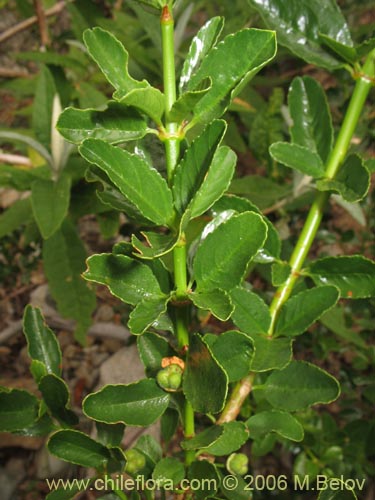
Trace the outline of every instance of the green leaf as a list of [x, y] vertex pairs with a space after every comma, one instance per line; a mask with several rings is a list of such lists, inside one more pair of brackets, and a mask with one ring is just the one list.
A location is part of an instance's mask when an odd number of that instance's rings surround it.
[[145, 259], [153, 259], [165, 255], [173, 250], [179, 241], [179, 234], [173, 232], [168, 234], [145, 231], [141, 231], [142, 237], [143, 235], [146, 241], [145, 243], [138, 239], [136, 235], [132, 234], [132, 244], [139, 254], [138, 257]]
[[134, 107], [151, 118], [157, 125], [162, 126], [162, 119], [165, 109], [165, 96], [157, 89], [151, 86], [145, 88], [135, 89], [129, 92], [126, 96], [121, 98], [120, 102], [125, 105]]
[[251, 363], [251, 371], [258, 372], [268, 371], [274, 369], [283, 369], [290, 361], [292, 357], [292, 339], [286, 338], [275, 338], [267, 335], [249, 334], [249, 337], [252, 339], [254, 347], [254, 354]]
[[138, 349], [141, 360], [146, 370], [147, 375], [155, 375], [161, 368], [161, 363], [163, 358], [175, 355], [175, 353], [169, 344], [166, 339], [154, 333], [146, 332], [142, 336], [138, 337], [137, 342]]
[[147, 124], [138, 112], [121, 104], [109, 101], [107, 109], [100, 111], [93, 109], [88, 109], [82, 110], [70, 107], [64, 110], [60, 116], [57, 123], [57, 128], [64, 138], [73, 143], [78, 144], [88, 138], [101, 139], [113, 144], [144, 138], [147, 132]]
[[[320, 492], [317, 500], [357, 500], [357, 496], [355, 492], [352, 488], [353, 486], [350, 487], [346, 486], [346, 481], [339, 478], [331, 478], [327, 477], [326, 480], [322, 486], [322, 490]], [[354, 480], [351, 480], [350, 483], [354, 482]]]
[[250, 4], [258, 11], [268, 27], [276, 30], [278, 43], [286, 47], [299, 57], [312, 64], [332, 70], [343, 66], [340, 61], [320, 46], [320, 34], [324, 34], [339, 42], [349, 46], [353, 45], [347, 24], [335, 0], [326, 0], [323, 4], [319, 2], [309, 2], [309, 0], [250, 0]]
[[228, 385], [227, 375], [223, 369], [218, 363], [212, 354], [204, 339], [198, 334], [194, 334], [191, 339], [186, 364], [183, 381], [183, 392], [195, 411], [203, 413], [218, 413], [223, 409], [227, 393]]
[[262, 411], [251, 417], [245, 422], [248, 427], [252, 438], [256, 439], [269, 433], [273, 432], [281, 436], [281, 437], [295, 441], [302, 441], [304, 435], [304, 431], [303, 427], [299, 421], [289, 413], [277, 410], [271, 410], [269, 411]]
[[13, 203], [12, 206], [5, 211], [0, 215], [0, 238], [1, 238], [12, 233], [21, 226], [28, 223], [32, 217], [30, 198], [26, 198], [24, 199], [20, 199]]
[[243, 422], [234, 421], [232, 422], [225, 423], [221, 426], [223, 431], [219, 437], [211, 444], [206, 447], [203, 451], [211, 455], [218, 456], [230, 455], [229, 454], [236, 451], [247, 441], [249, 437], [249, 433], [246, 426]]
[[220, 145], [226, 129], [226, 123], [222, 120], [215, 120], [207, 126], [199, 137], [193, 141], [180, 162], [177, 166], [175, 171], [173, 183], [173, 191], [176, 208], [181, 215], [184, 212], [193, 199], [196, 193], [203, 185], [213, 162], [214, 155]]
[[276, 49], [275, 34], [269, 31], [253, 29], [245, 29], [228, 36], [205, 56], [199, 68], [189, 80], [187, 90], [197, 90], [206, 78], [211, 78], [212, 83], [211, 90], [194, 106], [194, 121], [207, 122], [222, 115], [232, 99], [257, 72], [275, 56]]
[[340, 386], [336, 379], [323, 370], [312, 364], [302, 361], [292, 361], [286, 368], [274, 371], [268, 378], [262, 388], [269, 403], [276, 408], [283, 410], [290, 411], [300, 410], [319, 403], [327, 404], [337, 399], [340, 394]]
[[290, 131], [293, 143], [303, 147], [309, 149], [311, 153], [317, 153], [320, 157], [323, 163], [327, 161], [333, 145], [334, 136], [331, 115], [325, 93], [320, 84], [312, 78], [306, 77], [298, 77], [294, 79], [289, 90], [288, 99], [289, 110], [293, 121]]
[[80, 147], [80, 152], [85, 159], [91, 163], [95, 164], [106, 173], [111, 180], [128, 200], [135, 205], [140, 212], [147, 218], [159, 225], [171, 225], [175, 216], [173, 207], [172, 194], [166, 182], [157, 170], [148, 165], [142, 158], [118, 147], [110, 145], [103, 141], [96, 139], [86, 139]]
[[53, 417], [55, 417], [62, 425], [73, 426], [78, 424], [78, 419], [75, 413], [69, 409], [70, 397], [68, 387], [64, 381], [54, 374], [49, 374], [41, 378], [38, 387], [41, 392], [43, 399], [50, 411]]
[[320, 286], [312, 289], [303, 291], [292, 297], [282, 306], [276, 324], [274, 334], [292, 337], [303, 333], [327, 311], [333, 307], [337, 302], [340, 296], [338, 289], [333, 286]]
[[152, 476], [153, 480], [162, 487], [164, 483], [168, 490], [172, 487], [176, 487], [185, 477], [185, 470], [184, 466], [178, 459], [171, 457], [165, 457], [157, 463], [153, 471]]
[[76, 320], [76, 326], [75, 335], [77, 340], [84, 343], [86, 331], [91, 323], [91, 314], [95, 306], [95, 295], [82, 278], [81, 275], [85, 268], [86, 251], [82, 242], [79, 237], [75, 228], [71, 222], [66, 219], [59, 230], [54, 233], [49, 239], [44, 242], [43, 249], [43, 256], [44, 270], [47, 277], [51, 294], [57, 303], [58, 309], [63, 316]]
[[214, 464], [211, 463], [207, 460], [201, 460], [199, 461], [195, 461], [191, 463], [187, 474], [190, 482], [196, 485], [197, 489], [194, 489], [194, 495], [197, 500], [202, 500], [208, 498], [214, 498], [220, 484], [219, 474]]
[[181, 447], [185, 450], [192, 450], [205, 449], [217, 441], [224, 432], [224, 426], [215, 425], [215, 426], [208, 427], [201, 432], [196, 434], [192, 437], [181, 442]]
[[200, 29], [191, 42], [188, 53], [185, 59], [180, 78], [179, 87], [180, 94], [185, 92], [190, 80], [199, 68], [203, 60], [215, 45], [222, 30], [224, 25], [224, 18], [216, 16], [211, 19], [203, 26]]
[[50, 166], [53, 164], [52, 156], [48, 150], [41, 143], [30, 137], [24, 134], [19, 133], [15, 132], [7, 131], [0, 130], [0, 138], [7, 139], [11, 141], [20, 142], [30, 147], [40, 154], [46, 161]]
[[35, 396], [24, 390], [16, 389], [12, 389], [6, 392], [0, 392], [0, 431], [10, 432], [19, 431], [32, 426], [38, 418], [39, 402]]
[[344, 308], [337, 306], [326, 313], [319, 319], [320, 323], [330, 330], [343, 340], [353, 344], [361, 348], [366, 349], [367, 345], [365, 341], [361, 336], [359, 332], [352, 328], [349, 328], [346, 324]]
[[41, 362], [45, 366], [48, 373], [57, 375], [61, 375], [61, 368], [62, 358], [60, 346], [54, 333], [48, 327], [45, 323], [40, 309], [27, 305], [24, 312], [23, 325], [23, 330], [27, 341], [28, 349], [28, 353], [31, 359]]
[[77, 486], [73, 486], [68, 489], [56, 489], [47, 494], [46, 499], [47, 500], [72, 500], [79, 497], [77, 496], [82, 493], [82, 484], [86, 487], [88, 487], [90, 483], [85, 480], [82, 480], [86, 482], [79, 484], [81, 485]]
[[155, 422], [164, 412], [168, 406], [169, 402], [169, 394], [162, 390], [156, 383], [154, 379], [144, 379], [137, 382], [126, 385], [106, 385], [100, 391], [91, 394], [86, 397], [83, 402], [83, 411], [89, 418], [106, 423], [122, 423], [133, 426], [148, 426]]
[[285, 283], [291, 273], [291, 269], [290, 265], [286, 262], [279, 261], [281, 262], [274, 262], [272, 265], [271, 271], [272, 275], [272, 282], [273, 286], [277, 287], [280, 286]]
[[222, 321], [227, 321], [231, 315], [233, 308], [230, 297], [225, 291], [216, 289], [218, 290], [212, 290], [205, 292], [193, 292], [189, 293], [189, 298], [198, 308], [208, 310], [216, 317]]
[[91, 57], [96, 62], [106, 78], [113, 86], [116, 90], [115, 97], [119, 99], [123, 97], [129, 92], [134, 89], [148, 87], [146, 80], [141, 82], [134, 79], [129, 75], [128, 68], [128, 53], [118, 39], [110, 33], [98, 27], [84, 31], [83, 39]]
[[169, 297], [162, 295], [161, 296], [147, 297], [137, 304], [137, 305], [130, 314], [129, 319], [128, 326], [131, 332], [136, 335], [142, 334], [158, 320], [162, 314], [166, 312]]
[[153, 464], [153, 466], [160, 460], [162, 459], [163, 451], [158, 441], [153, 437], [151, 435], [143, 434], [137, 441], [134, 448], [139, 451], [147, 458], [148, 462]]
[[50, 169], [45, 165], [25, 170], [23, 166], [7, 165], [0, 164], [0, 186], [7, 187], [15, 189], [19, 191], [26, 191], [30, 189], [31, 184], [35, 179], [40, 178], [49, 178], [50, 174]]
[[53, 100], [56, 93], [57, 93], [55, 83], [52, 75], [47, 66], [43, 65], [41, 68], [36, 84], [32, 118], [32, 128], [38, 141], [49, 151], [51, 147], [51, 132], [53, 108]]
[[71, 178], [67, 175], [61, 175], [57, 181], [47, 180], [35, 180], [32, 184], [31, 204], [35, 219], [43, 238], [48, 239], [58, 230], [67, 214], [68, 213], [70, 198]]
[[103, 445], [113, 447], [120, 446], [122, 441], [125, 429], [125, 425], [121, 423], [109, 424], [97, 421], [95, 422], [97, 433], [97, 438]]
[[244, 277], [248, 264], [262, 246], [266, 238], [267, 232], [267, 227], [261, 216], [250, 212], [245, 212], [230, 218], [219, 226], [203, 240], [196, 253], [193, 265], [194, 274], [197, 284], [198, 290], [208, 290], [217, 289], [230, 290], [239, 284]]
[[334, 179], [322, 179], [317, 182], [316, 187], [322, 191], [333, 191], [338, 193], [348, 202], [357, 202], [362, 200], [367, 195], [370, 185], [370, 174], [364, 164], [362, 159], [358, 155], [352, 154], [347, 157]]
[[53, 434], [50, 438], [47, 445], [49, 452], [62, 460], [85, 467], [92, 467], [96, 469], [104, 469], [111, 457], [110, 452], [107, 448], [80, 431], [72, 430], [60, 430]]
[[323, 177], [325, 173], [324, 166], [320, 157], [316, 152], [312, 151], [306, 147], [298, 145], [298, 144], [282, 142], [278, 142], [273, 144], [272, 144], [269, 151], [274, 160], [280, 163], [312, 177], [315, 178]]
[[354, 47], [343, 44], [332, 38], [326, 35], [319, 33], [319, 40], [330, 49], [336, 53], [334, 54], [344, 61], [352, 65], [354, 65], [359, 58], [357, 51]]
[[211, 81], [209, 80], [206, 86], [201, 90], [186, 92], [181, 95], [174, 103], [169, 114], [169, 120], [177, 123], [181, 123], [188, 120], [192, 118], [194, 108], [199, 102], [207, 93], [211, 87]]
[[228, 331], [219, 335], [207, 334], [204, 337], [213, 355], [223, 368], [227, 374], [229, 382], [235, 382], [246, 376], [250, 370], [250, 366], [253, 353], [253, 343], [247, 335], [237, 331]]
[[232, 320], [237, 327], [242, 331], [249, 334], [267, 334], [271, 323], [271, 318], [268, 307], [261, 297], [253, 292], [242, 287], [235, 287], [231, 292], [231, 298], [235, 308], [232, 316]]
[[333, 285], [339, 289], [342, 298], [351, 298], [355, 299], [360, 298], [375, 297], [375, 262], [358, 255], [356, 256], [351, 256], [329, 257], [318, 260], [312, 263], [306, 270], [306, 274], [310, 276], [317, 285]]
[[120, 298], [123, 302], [134, 305], [142, 301], [146, 296], [150, 297], [159, 297], [162, 295], [158, 281], [148, 266], [136, 260], [124, 255], [104, 254], [91, 255], [87, 260], [88, 269], [84, 272], [83, 277], [87, 280], [106, 285], [114, 296]]

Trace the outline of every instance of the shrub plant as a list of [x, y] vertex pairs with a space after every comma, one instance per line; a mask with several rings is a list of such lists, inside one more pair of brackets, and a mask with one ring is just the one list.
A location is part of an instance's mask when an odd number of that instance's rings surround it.
[[[268, 24], [279, 31], [279, 40], [306, 60], [330, 69], [345, 67], [355, 78], [354, 91], [336, 139], [325, 93], [317, 80], [307, 76], [294, 78], [289, 90], [290, 142], [276, 141], [269, 150], [274, 161], [307, 176], [316, 193], [303, 228], [288, 261], [282, 260], [280, 236], [273, 225], [249, 199], [229, 193], [237, 156], [223, 141], [227, 125], [221, 116], [254, 75], [275, 57], [277, 39], [273, 30], [244, 29], [219, 40], [224, 20], [217, 16], [208, 21], [193, 38], [176, 87], [174, 43], [173, 0], [141, 0], [142, 4], [160, 13], [163, 62], [163, 92], [143, 80], [134, 79], [128, 71], [128, 53], [114, 35], [99, 27], [84, 32], [86, 49], [115, 90], [105, 110], [66, 108], [56, 126], [65, 139], [78, 145], [81, 156], [91, 164], [86, 180], [100, 182], [99, 199], [112, 208], [124, 212], [137, 228], [130, 240], [117, 243], [112, 252], [89, 256], [84, 278], [108, 287], [111, 293], [131, 307], [128, 326], [137, 339], [138, 349], [147, 377], [129, 385], [107, 385], [83, 400], [83, 415], [97, 424], [96, 440], [77, 429], [78, 418], [69, 406], [69, 392], [61, 376], [61, 354], [55, 336], [44, 323], [40, 310], [27, 306], [23, 322], [33, 372], [43, 401], [20, 389], [5, 389], [0, 394], [0, 427], [6, 431], [32, 434], [51, 433], [47, 449], [62, 460], [95, 469], [99, 478], [126, 471], [131, 477], [158, 480], [159, 493], [141, 487], [128, 495], [117, 486], [109, 498], [239, 498], [252, 498], [247, 456], [240, 451], [250, 450], [250, 457], [270, 452], [277, 443], [303, 443], [311, 405], [333, 403], [340, 395], [340, 383], [319, 365], [293, 357], [292, 342], [342, 299], [363, 299], [375, 296], [375, 262], [360, 255], [316, 258], [306, 261], [332, 191], [351, 203], [361, 201], [369, 190], [371, 163], [349, 152], [350, 143], [375, 75], [374, 39], [355, 47], [346, 24], [335, 3], [308, 2], [315, 16], [305, 18], [300, 2], [275, 1], [251, 1]], [[123, 451], [121, 442], [126, 425], [147, 427], [160, 419], [165, 452], [151, 436], [142, 436], [132, 449]], [[275, 290], [271, 299], [252, 284], [253, 270], [269, 269]], [[231, 327], [217, 335], [197, 328], [197, 316], [208, 315]], [[212, 479], [211, 485], [185, 490], [181, 487], [184, 477], [193, 480]], [[164, 147], [153, 157], [141, 142], [145, 138]], [[50, 492], [48, 499], [74, 498], [78, 490]], [[289, 485], [282, 475], [273, 487], [282, 494]], [[323, 464], [326, 475], [334, 477], [337, 472], [328, 459]], [[313, 478], [322, 470], [317, 466], [304, 471]], [[166, 444], [172, 440], [174, 453], [168, 451]], [[318, 498], [327, 498], [328, 485]], [[345, 491], [349, 498], [355, 498], [355, 492]], [[335, 460], [338, 451], [330, 449]]]

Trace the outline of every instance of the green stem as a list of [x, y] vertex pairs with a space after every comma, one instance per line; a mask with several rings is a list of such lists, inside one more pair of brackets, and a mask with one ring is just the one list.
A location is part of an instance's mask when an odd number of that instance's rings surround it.
[[[336, 176], [349, 148], [351, 140], [370, 89], [374, 85], [375, 71], [375, 48], [368, 56], [361, 73], [358, 77], [353, 94], [333, 150], [326, 166], [326, 176], [331, 179]], [[305, 260], [308, 254], [322, 219], [324, 209], [330, 193], [318, 192], [308, 214], [306, 221], [290, 260], [291, 272], [287, 280], [276, 292], [270, 307], [270, 311], [272, 319], [268, 335], [272, 335], [277, 317], [281, 307], [289, 297], [298, 278]], [[237, 383], [217, 423], [228, 422], [236, 418], [246, 398], [252, 389], [252, 382], [255, 374], [252, 373]]]
[[[308, 214], [302, 231], [293, 252], [289, 262], [291, 269], [290, 275], [284, 284], [279, 287], [270, 306], [271, 320], [269, 335], [272, 335], [279, 312], [282, 306], [290, 296], [315, 237], [322, 219], [325, 206], [329, 196], [329, 192], [318, 192]], [[326, 177], [332, 179], [336, 176], [347, 153], [360, 116], [368, 94], [374, 82], [374, 63], [375, 51], [373, 50], [368, 56], [363, 68], [362, 72], [357, 80], [347, 111], [334, 147], [329, 158], [326, 168]]]
[[[170, 111], [176, 99], [176, 84], [174, 50], [174, 23], [171, 11], [168, 6], [164, 6], [161, 17], [162, 48], [163, 54], [163, 78], [166, 113], [165, 136], [164, 140], [166, 159], [167, 174], [169, 185], [172, 183], [174, 170], [179, 160], [180, 152], [180, 138], [178, 135], [178, 124], [170, 120]], [[187, 293], [187, 266], [186, 243], [184, 234], [182, 234], [178, 243], [173, 252], [174, 270], [174, 277], [176, 289], [176, 299], [181, 303], [176, 305], [176, 331], [179, 349], [185, 348], [189, 346], [189, 335], [188, 331], [189, 317], [189, 307], [185, 304]], [[189, 402], [185, 401], [184, 417], [183, 421], [184, 427], [184, 435], [186, 438], [194, 436], [194, 413]], [[194, 457], [191, 452], [186, 452], [186, 463], [190, 464]]]

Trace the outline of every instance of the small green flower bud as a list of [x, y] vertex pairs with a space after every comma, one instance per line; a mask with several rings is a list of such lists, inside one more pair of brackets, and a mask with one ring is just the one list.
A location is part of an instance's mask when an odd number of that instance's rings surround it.
[[228, 471], [232, 474], [234, 474], [243, 475], [247, 473], [248, 469], [248, 458], [245, 454], [241, 453], [232, 453], [228, 458], [226, 463], [226, 467]]
[[146, 460], [143, 454], [138, 451], [135, 449], [129, 449], [124, 452], [127, 462], [125, 467], [125, 471], [131, 474], [134, 474], [141, 470], [146, 464]]
[[161, 388], [166, 389], [168, 389], [169, 385], [169, 374], [167, 369], [162, 369], [157, 373], [156, 378], [157, 382]]
[[167, 369], [169, 370], [169, 373], [173, 374], [177, 374], [181, 375], [183, 371], [181, 367], [179, 365], [175, 364], [171, 364]]

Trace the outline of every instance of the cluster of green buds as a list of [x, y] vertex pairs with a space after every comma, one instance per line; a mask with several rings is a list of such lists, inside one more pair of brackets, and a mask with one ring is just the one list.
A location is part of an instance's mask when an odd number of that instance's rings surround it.
[[162, 363], [162, 368], [157, 374], [156, 379], [160, 387], [169, 392], [175, 392], [180, 388], [182, 380], [182, 376], [184, 369], [184, 362], [180, 358], [174, 357], [168, 358], [163, 358]]
[[247, 473], [248, 469], [248, 458], [245, 454], [241, 453], [232, 453], [228, 458], [226, 462], [226, 467], [227, 469], [231, 474], [244, 475]]
[[144, 468], [146, 464], [146, 460], [144, 455], [140, 452], [137, 450], [133, 448], [134, 449], [129, 449], [124, 452], [125, 456], [127, 460], [125, 468], [125, 472], [129, 473], [130, 474], [135, 474]]

